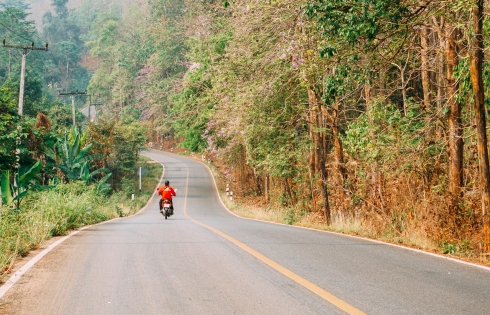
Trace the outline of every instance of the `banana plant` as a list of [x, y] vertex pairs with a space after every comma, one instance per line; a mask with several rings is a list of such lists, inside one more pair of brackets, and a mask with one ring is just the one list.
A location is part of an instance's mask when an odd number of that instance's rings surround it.
[[87, 185], [95, 180], [95, 175], [102, 173], [105, 173], [110, 176], [111, 174], [109, 168], [103, 168], [97, 169], [91, 172], [90, 173], [90, 169], [92, 165], [91, 161], [94, 159], [100, 158], [101, 155], [93, 155], [86, 157], [84, 161], [80, 163], [74, 168], [70, 169], [64, 165], [57, 165], [71, 180], [78, 180], [85, 181]]
[[89, 144], [83, 148], [81, 148], [80, 141], [80, 134], [76, 131], [72, 131], [70, 135], [66, 133], [63, 138], [57, 142], [54, 149], [47, 148], [46, 153], [48, 157], [57, 162], [57, 164], [63, 166], [63, 168], [73, 171], [79, 168], [85, 157], [93, 144]]
[[48, 148], [46, 150], [46, 155], [56, 163], [55, 167], [62, 171], [69, 180], [81, 180], [89, 184], [95, 180], [95, 175], [102, 173], [111, 174], [109, 169], [103, 168], [91, 171], [92, 161], [105, 157], [101, 154], [87, 155], [92, 145], [91, 143], [81, 149], [81, 136], [79, 132], [73, 129], [69, 134], [65, 134], [64, 138], [60, 139], [55, 146], [54, 149]]
[[106, 190], [110, 190], [111, 186], [110, 184], [106, 183], [109, 178], [111, 177], [112, 173], [109, 173], [102, 178], [102, 179], [97, 182], [97, 189], [100, 190], [104, 189]]
[[12, 184], [10, 181], [10, 171], [8, 170], [2, 172], [1, 181], [1, 190], [3, 202], [4, 202], [8, 205], [15, 201], [16, 207], [19, 208], [22, 200], [27, 194], [28, 190], [36, 176], [42, 168], [42, 164], [40, 160], [33, 165], [33, 166], [28, 169], [24, 167], [19, 168], [19, 173], [15, 175], [15, 179]]
[[13, 200], [12, 190], [11, 189], [10, 177], [10, 173], [7, 169], [7, 171], [3, 171], [1, 175], [1, 195], [2, 203], [9, 204], [11, 204]]

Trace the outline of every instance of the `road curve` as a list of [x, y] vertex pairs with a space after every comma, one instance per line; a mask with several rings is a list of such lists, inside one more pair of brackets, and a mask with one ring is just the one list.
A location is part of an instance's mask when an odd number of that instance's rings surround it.
[[224, 209], [217, 195], [213, 181], [208, 170], [204, 165], [186, 158], [150, 150], [144, 154], [165, 164], [165, 177], [177, 191], [175, 202], [176, 214], [166, 221], [158, 212], [157, 199], [152, 200], [149, 207], [137, 215], [88, 228], [71, 237], [48, 254], [19, 281], [0, 301], [0, 313], [7, 314], [303, 314], [489, 314], [490, 305], [490, 271], [396, 247], [340, 235], [238, 218]]
[[80, 108], [80, 112], [84, 115], [90, 120], [97, 116], [97, 107], [94, 105], [90, 105], [85, 107], [81, 109]]

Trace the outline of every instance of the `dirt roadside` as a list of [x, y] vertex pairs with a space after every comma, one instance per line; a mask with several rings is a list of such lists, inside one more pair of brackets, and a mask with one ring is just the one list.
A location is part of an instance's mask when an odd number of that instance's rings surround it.
[[[45, 285], [50, 275], [46, 266], [56, 265], [59, 260], [62, 259], [60, 255], [50, 255], [48, 254], [39, 261], [36, 265], [37, 269], [35, 272], [31, 272], [31, 270], [22, 276], [18, 282], [0, 299], [0, 314], [7, 315], [21, 314], [21, 301], [23, 301], [30, 298], [29, 294], [20, 294], [19, 291], [24, 291], [23, 288], [26, 288], [27, 283], [31, 286]], [[33, 258], [51, 245], [66, 236], [57, 236], [49, 239], [36, 249], [30, 251], [28, 255], [20, 258], [16, 260], [14, 267], [8, 274], [4, 276], [2, 284], [5, 284], [9, 279], [12, 276]]]

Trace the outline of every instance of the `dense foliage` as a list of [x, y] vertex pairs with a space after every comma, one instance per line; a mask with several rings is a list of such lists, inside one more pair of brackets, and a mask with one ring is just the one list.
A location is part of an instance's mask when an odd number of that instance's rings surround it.
[[[111, 12], [115, 6], [93, 6], [95, 15], [87, 17], [76, 10], [68, 10], [67, 0], [52, 0], [52, 11], [43, 16], [42, 30], [36, 30], [32, 21], [28, 20], [28, 5], [22, 0], [10, 0], [0, 3], [0, 38], [6, 40], [0, 49], [0, 259], [1, 275], [9, 270], [18, 255], [22, 255], [48, 237], [65, 233], [70, 229], [114, 217], [128, 214], [148, 199], [152, 192], [156, 179], [152, 178], [151, 187], [139, 195], [130, 212], [123, 203], [130, 203], [130, 195], [136, 191], [136, 174], [139, 152], [147, 141], [148, 129], [144, 123], [140, 123], [141, 110], [127, 106], [116, 113], [104, 103], [104, 95], [74, 99], [74, 108], [69, 100], [57, 99], [59, 92], [86, 91], [94, 67], [88, 52], [90, 44], [100, 30], [95, 25], [110, 20], [117, 24], [121, 17], [112, 17]], [[23, 112], [19, 113], [21, 66], [22, 55], [26, 56], [24, 99]], [[92, 112], [89, 120], [79, 108], [94, 102], [99, 104], [97, 112]], [[42, 51], [32, 48], [45, 47], [47, 42], [50, 49]], [[90, 5], [89, 1], [78, 10], [86, 9]], [[72, 114], [77, 119], [74, 126]]]
[[[70, 123], [70, 111], [51, 98], [60, 89], [85, 89], [100, 96], [105, 108], [97, 113], [97, 121], [83, 129], [78, 153], [90, 145], [86, 166], [71, 167], [57, 154], [44, 154], [26, 144], [21, 157], [29, 167], [41, 159], [54, 168], [42, 170], [45, 182], [78, 178], [90, 183], [93, 172], [108, 169], [114, 189], [131, 170], [138, 151], [145, 141], [147, 127], [152, 141], [161, 144], [173, 137], [188, 151], [202, 153], [217, 164], [239, 200], [252, 199], [268, 208], [281, 207], [287, 223], [304, 220], [323, 221], [330, 226], [356, 225], [358, 233], [433, 248], [448, 245], [475, 255], [490, 250], [490, 182], [486, 129], [488, 62], [483, 56], [489, 25], [486, 16], [488, 8], [482, 0], [441, 1], [331, 0], [220, 1], [160, 0], [136, 1], [124, 7], [113, 1], [84, 0], [75, 10], [67, 10], [65, 0], [53, 1], [54, 11], [45, 15], [43, 31], [37, 33], [25, 18], [23, 1], [13, 1], [12, 13], [2, 9], [3, 16], [13, 20], [14, 9], [17, 20], [2, 31], [17, 34], [16, 40], [48, 38], [54, 45], [52, 53], [28, 57], [40, 61], [30, 69], [28, 108], [33, 119], [39, 110], [49, 117], [52, 128], [34, 129], [34, 121], [17, 131], [16, 103], [18, 62], [9, 62], [9, 50], [2, 49], [0, 61], [2, 121], [0, 128], [8, 131], [1, 148], [3, 168], [13, 170], [12, 150], [19, 132], [22, 140], [32, 136], [53, 148], [74, 145], [73, 139], [63, 134]], [[105, 175], [94, 173], [98, 180]]]
[[[112, 108], [139, 108], [142, 117], [153, 125], [153, 141], [160, 142], [170, 136], [178, 138], [182, 146], [191, 152], [202, 152], [218, 164], [239, 198], [252, 196], [271, 207], [279, 205], [290, 209], [285, 217], [289, 223], [304, 218], [322, 218], [330, 225], [344, 225], [351, 221], [368, 234], [423, 246], [428, 242], [440, 246], [445, 243], [476, 252], [490, 244], [480, 238], [489, 205], [482, 206], [481, 199], [486, 200], [485, 175], [481, 167], [487, 163], [476, 147], [486, 148], [480, 126], [487, 119], [477, 114], [479, 92], [475, 90], [479, 71], [486, 69], [486, 61], [478, 57], [476, 47], [483, 47], [473, 17], [483, 21], [485, 7], [478, 11], [481, 1], [433, 2], [371, 0], [365, 1], [280, 0], [276, 1], [241, 0], [233, 1], [208, 1], [158, 0], [140, 6], [119, 20], [106, 18], [98, 27], [98, 40], [91, 45], [91, 53], [99, 58], [105, 69], [97, 72], [90, 86], [112, 91]], [[128, 35], [134, 45], [128, 50]], [[488, 32], [486, 19], [482, 31]]]

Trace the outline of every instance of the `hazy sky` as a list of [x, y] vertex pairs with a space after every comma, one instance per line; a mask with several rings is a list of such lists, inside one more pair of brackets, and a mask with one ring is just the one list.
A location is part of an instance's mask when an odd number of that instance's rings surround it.
[[[32, 16], [31, 14], [30, 19], [34, 20], [39, 31], [42, 24], [42, 16], [48, 11], [53, 11], [51, 6], [52, 0], [23, 0], [30, 5]], [[109, 2], [121, 3], [123, 4], [123, 8], [130, 3], [134, 3], [134, 0], [99, 0], [106, 3]], [[85, 2], [85, 0], [68, 0], [68, 8], [73, 8], [78, 6]], [[4, 0], [0, 0], [1, 3]]]
[[25, 2], [29, 4], [31, 9], [30, 11], [32, 14], [29, 18], [33, 20], [37, 23], [35, 24], [39, 30], [42, 24], [42, 17], [47, 11], [51, 10], [51, 6], [52, 0], [24, 0]]

